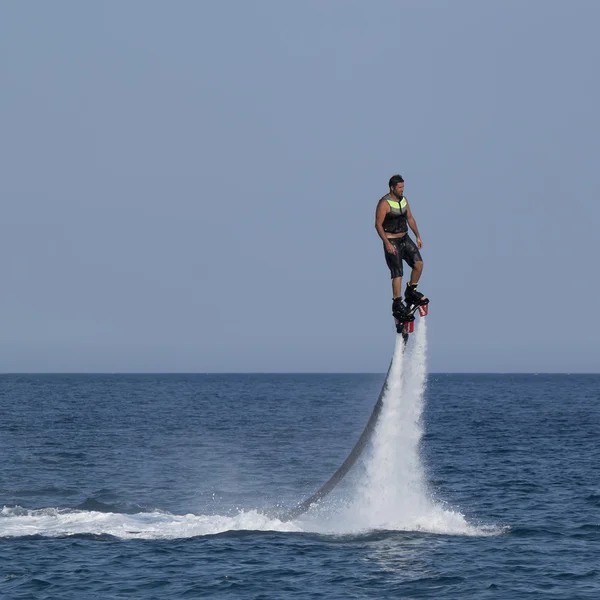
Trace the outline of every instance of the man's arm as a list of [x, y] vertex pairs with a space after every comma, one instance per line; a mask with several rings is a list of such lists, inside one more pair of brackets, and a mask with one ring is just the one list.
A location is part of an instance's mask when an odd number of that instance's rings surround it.
[[377, 206], [376, 212], [375, 225], [376, 230], [379, 236], [384, 243], [385, 248], [388, 253], [395, 254], [396, 250], [394, 246], [390, 243], [386, 236], [385, 232], [383, 228], [383, 222], [386, 216], [390, 209], [388, 204], [385, 200], [380, 200]]
[[416, 222], [412, 214], [409, 204], [407, 202], [407, 220], [408, 224], [416, 237], [416, 240], [418, 248], [421, 249], [423, 245], [418, 229]]

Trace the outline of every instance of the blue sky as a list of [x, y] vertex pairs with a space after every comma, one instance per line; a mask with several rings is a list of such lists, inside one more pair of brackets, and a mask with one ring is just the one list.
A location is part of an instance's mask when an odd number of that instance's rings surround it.
[[170, 372], [385, 371], [394, 342], [389, 274], [373, 224], [375, 207], [393, 173], [405, 176], [405, 192], [422, 233], [425, 267], [420, 287], [432, 299], [428, 321], [430, 371], [599, 372], [600, 368], [597, 261], [599, 224], [600, 84], [598, 80], [600, 4], [593, 1], [391, 1], [217, 2], [133, 0], [97, 2], [4, 2], [0, 8], [0, 69], [2, 80], [0, 158], [2, 162], [0, 236], [2, 267], [0, 372]]

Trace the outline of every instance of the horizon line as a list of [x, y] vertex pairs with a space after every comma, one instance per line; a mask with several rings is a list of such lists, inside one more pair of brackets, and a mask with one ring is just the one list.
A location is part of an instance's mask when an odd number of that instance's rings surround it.
[[[198, 375], [202, 376], [213, 375], [385, 375], [386, 371], [265, 371], [175, 371], [48, 371], [12, 371], [10, 372], [0, 372], [0, 376], [25, 375], [138, 375], [150, 376], [181, 375]], [[428, 375], [600, 375], [600, 372], [575, 371], [457, 371], [438, 371], [426, 373]]]

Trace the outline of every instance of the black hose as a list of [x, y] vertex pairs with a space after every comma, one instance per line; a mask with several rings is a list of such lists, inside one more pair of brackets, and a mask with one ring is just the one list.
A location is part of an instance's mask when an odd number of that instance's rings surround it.
[[325, 484], [312, 495], [302, 502], [278, 518], [283, 521], [289, 521], [294, 519], [308, 511], [311, 506], [329, 494], [339, 483], [355, 463], [371, 439], [383, 405], [383, 397], [388, 385], [388, 379], [392, 364], [390, 363], [380, 394], [369, 419], [362, 433], [357, 442], [344, 462]]

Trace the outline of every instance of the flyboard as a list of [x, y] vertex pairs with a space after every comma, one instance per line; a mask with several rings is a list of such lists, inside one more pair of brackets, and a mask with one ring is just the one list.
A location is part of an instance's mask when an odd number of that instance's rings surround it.
[[[282, 521], [290, 521], [305, 513], [315, 504], [327, 496], [341, 481], [358, 459], [371, 439], [383, 406], [383, 399], [388, 387], [388, 379], [392, 364], [390, 363], [380, 394], [366, 425], [358, 440], [346, 459], [325, 484], [309, 497], [299, 504], [278, 517]], [[402, 321], [394, 316], [397, 334], [402, 335], [405, 346], [408, 341], [409, 335], [414, 332], [415, 314], [417, 310], [422, 318], [428, 314], [428, 299], [424, 299], [422, 303], [408, 306], [408, 310]]]

